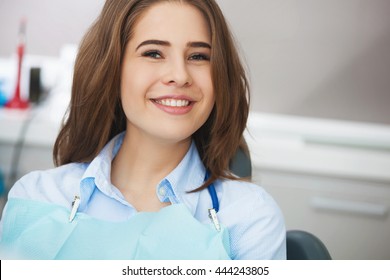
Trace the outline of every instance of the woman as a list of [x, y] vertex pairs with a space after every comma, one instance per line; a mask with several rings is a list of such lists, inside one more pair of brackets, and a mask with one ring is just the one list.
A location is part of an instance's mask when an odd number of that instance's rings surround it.
[[205, 0], [162, 1], [154, 0], [107, 0], [100, 16], [83, 39], [76, 62], [69, 113], [60, 132], [54, 147], [54, 158], [58, 167], [51, 170], [30, 173], [17, 182], [11, 190], [3, 219], [2, 246], [9, 257], [56, 259], [285, 259], [285, 228], [280, 210], [270, 196], [260, 187], [239, 179], [229, 169], [229, 163], [239, 147], [246, 149], [242, 135], [246, 125], [249, 104], [247, 79], [223, 15], [215, 1]]

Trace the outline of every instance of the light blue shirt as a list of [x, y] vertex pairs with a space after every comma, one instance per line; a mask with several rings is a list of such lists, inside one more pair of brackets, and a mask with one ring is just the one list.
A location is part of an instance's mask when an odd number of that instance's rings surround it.
[[[12, 188], [9, 193], [9, 198], [13, 197], [54, 203], [71, 209], [71, 204], [76, 194], [82, 198], [78, 211], [100, 219], [112, 221], [122, 221], [130, 218], [138, 212], [131, 204], [127, 202], [122, 194], [111, 182], [110, 178], [112, 161], [122, 144], [124, 132], [111, 140], [91, 163], [72, 163], [48, 170], [31, 172], [20, 179]], [[283, 216], [278, 206], [269, 194], [259, 186], [248, 182], [229, 180], [217, 180], [214, 184], [217, 194], [220, 207], [217, 215], [220, 223], [228, 228], [232, 259], [286, 259], [285, 227]], [[207, 189], [193, 193], [187, 193], [203, 184], [205, 176], [205, 168], [193, 143], [183, 159], [173, 171], [156, 186], [156, 193], [161, 202], [182, 203], [189, 209], [193, 216], [202, 223], [211, 223], [207, 210], [212, 207], [212, 201]], [[7, 212], [6, 206], [3, 215]]]

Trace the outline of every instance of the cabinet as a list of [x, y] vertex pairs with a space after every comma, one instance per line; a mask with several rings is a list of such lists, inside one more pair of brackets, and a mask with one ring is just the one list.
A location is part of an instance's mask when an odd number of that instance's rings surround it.
[[283, 211], [288, 229], [302, 229], [314, 233], [325, 243], [334, 259], [390, 259], [390, 216], [390, 127], [325, 120], [312, 120], [294, 117], [252, 114], [248, 126], [247, 141], [251, 152], [254, 181], [266, 189], [275, 199]]

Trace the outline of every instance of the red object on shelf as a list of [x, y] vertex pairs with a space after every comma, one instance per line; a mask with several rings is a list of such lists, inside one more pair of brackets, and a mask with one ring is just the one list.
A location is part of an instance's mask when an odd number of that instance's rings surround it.
[[22, 20], [19, 35], [19, 44], [17, 49], [18, 61], [17, 79], [16, 84], [14, 95], [12, 99], [8, 101], [5, 105], [6, 108], [21, 109], [26, 109], [29, 107], [29, 103], [26, 101], [21, 99], [20, 85], [21, 75], [21, 71], [25, 45], [24, 46], [25, 38], [25, 24], [26, 24], [25, 20]]

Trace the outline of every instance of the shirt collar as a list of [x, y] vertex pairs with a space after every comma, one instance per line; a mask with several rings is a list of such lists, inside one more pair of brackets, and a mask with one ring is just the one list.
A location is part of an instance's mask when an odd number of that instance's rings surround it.
[[85, 209], [96, 187], [103, 193], [110, 197], [112, 197], [126, 204], [127, 203], [123, 197], [120, 193], [111, 183], [111, 163], [113, 159], [116, 155], [120, 148], [122, 144], [125, 133], [126, 132], [122, 132], [109, 141], [106, 145], [101, 151], [91, 162], [86, 169], [82, 177], [80, 184], [80, 196], [81, 198], [80, 209]]
[[[201, 186], [204, 182], [206, 170], [201, 160], [194, 141], [193, 141], [188, 151], [185, 156], [179, 164], [167, 177], [163, 179], [157, 187], [157, 194], [162, 202], [164, 200], [163, 196], [159, 195], [161, 188], [167, 188], [167, 194], [173, 194], [178, 203], [183, 203], [187, 205], [192, 214], [196, 214], [195, 213], [199, 198], [199, 192], [189, 193], [191, 191]], [[171, 200], [172, 204], [176, 202]]]
[[[204, 182], [206, 170], [201, 160], [194, 141], [192, 141], [191, 145], [185, 156], [176, 168], [157, 185], [156, 190], [157, 194], [161, 201], [165, 200], [164, 196], [169, 195], [172, 197], [171, 203], [185, 203], [194, 215], [199, 198], [199, 192], [189, 193], [191, 191], [201, 186]], [[123, 142], [125, 132], [122, 132], [109, 141], [98, 155], [88, 166], [82, 178], [80, 185], [80, 191], [81, 201], [80, 208], [83, 209], [87, 204], [96, 187], [103, 193], [119, 201], [124, 204], [128, 204], [117, 188], [111, 184], [111, 163], [118, 152]], [[164, 195], [160, 193], [161, 188], [165, 188]]]

